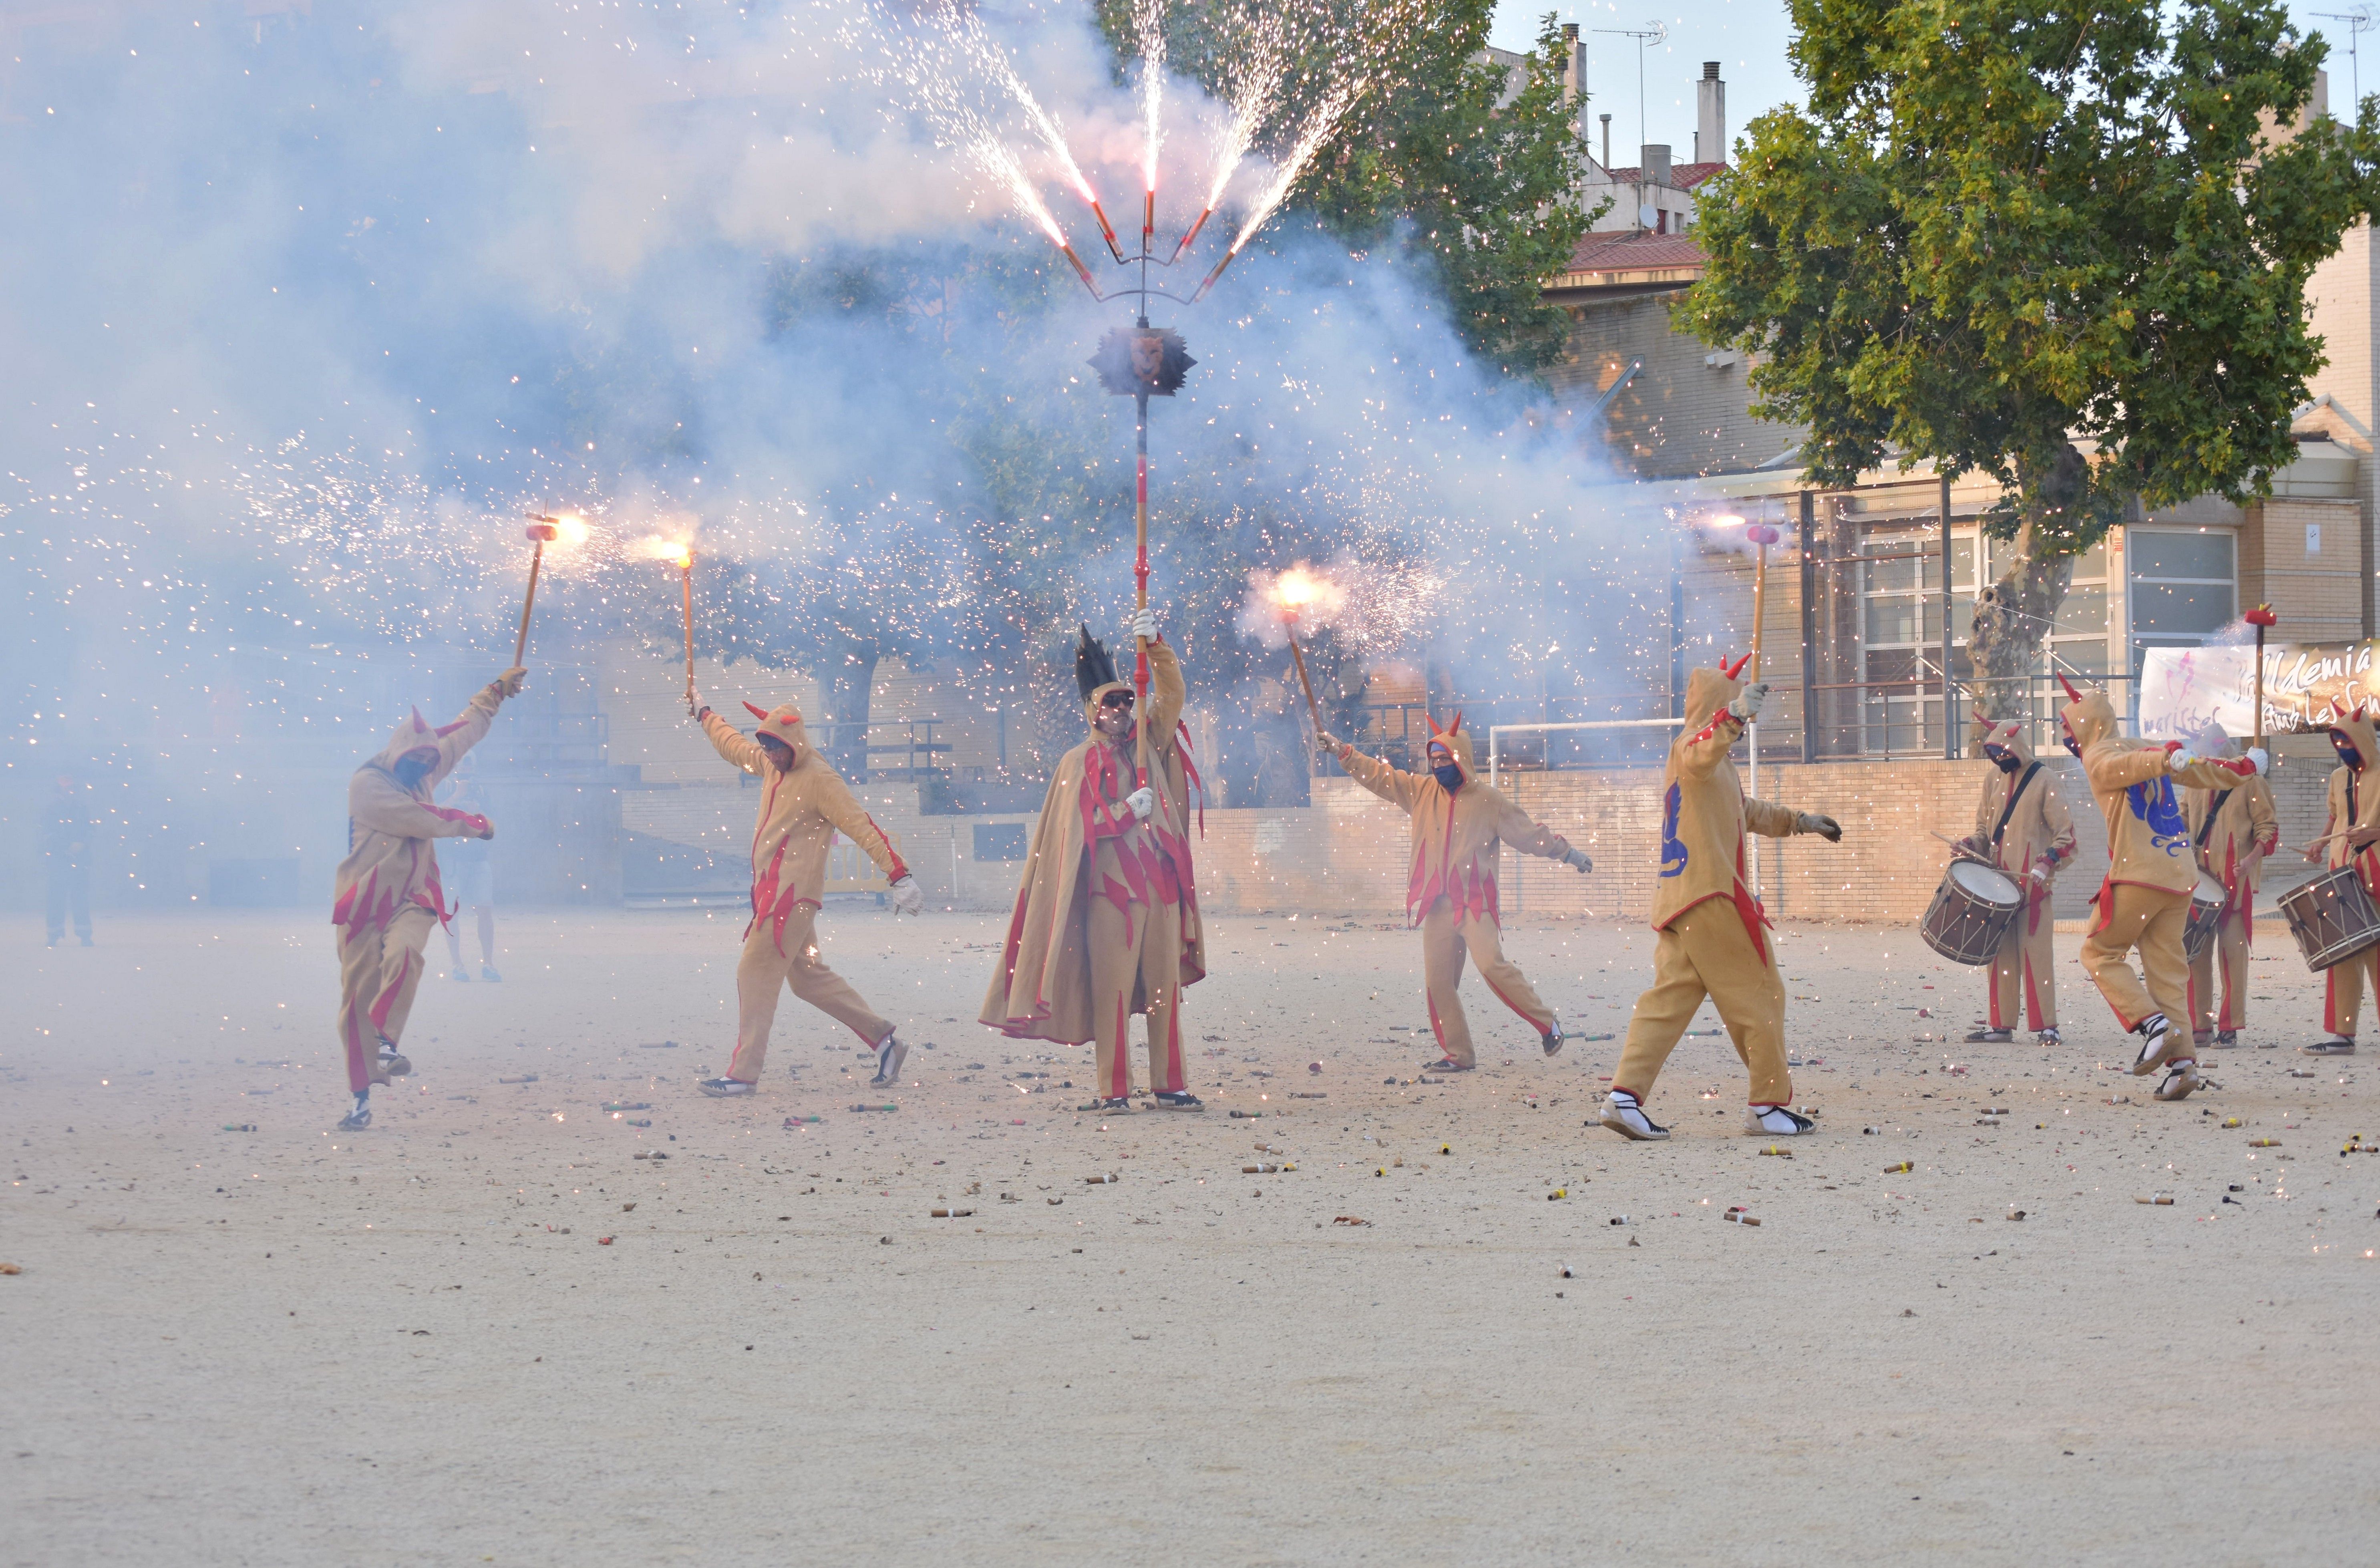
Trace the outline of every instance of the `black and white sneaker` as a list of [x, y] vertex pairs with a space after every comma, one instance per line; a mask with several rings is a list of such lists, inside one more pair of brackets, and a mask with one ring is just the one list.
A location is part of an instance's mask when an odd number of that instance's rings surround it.
[[2170, 1031], [2166, 1016], [2160, 1013], [2144, 1019], [2135, 1029], [2142, 1041], [2130, 1070], [2132, 1076], [2143, 1076], [2154, 1072], [2162, 1064], [2168, 1047]]
[[897, 1086], [908, 1047], [898, 1039], [897, 1030], [887, 1035], [877, 1049], [878, 1069], [870, 1082], [872, 1087], [885, 1088]]
[[1549, 1028], [1541, 1038], [1541, 1044], [1545, 1055], [1550, 1059], [1560, 1051], [1567, 1037], [1557, 1014], [1553, 1018]]
[[2012, 1038], [2012, 1031], [2007, 1028], [1986, 1027], [1973, 1030], [1964, 1036], [1964, 1043], [1998, 1043], [2010, 1041]]
[[409, 1059], [401, 1053], [394, 1041], [382, 1037], [379, 1040], [379, 1065], [385, 1076], [392, 1078], [408, 1076], [410, 1072]]
[[1078, 1112], [1106, 1114], [1123, 1114], [1131, 1112], [1130, 1097], [1112, 1097], [1098, 1099], [1076, 1107]]
[[1744, 1123], [1745, 1133], [1755, 1136], [1800, 1136], [1815, 1133], [1815, 1122], [1784, 1106], [1752, 1106], [1747, 1108]]
[[1203, 1112], [1206, 1107], [1199, 1098], [1186, 1091], [1156, 1091], [1152, 1097], [1160, 1109], [1190, 1112]]
[[1600, 1124], [1633, 1140], [1646, 1141], [1665, 1140], [1670, 1136], [1669, 1129], [1652, 1122], [1644, 1112], [1634, 1096], [1627, 1091], [1614, 1090], [1609, 1094], [1598, 1117]]
[[2162, 1101], [2178, 1101], [2187, 1098], [2192, 1091], [2210, 1085], [2199, 1073], [2195, 1060], [2184, 1058], [2169, 1064], [2168, 1072], [2154, 1092], [2156, 1099]]
[[2036, 1036], [2036, 1046], [2048, 1047], [2062, 1044], [2062, 1037], [2057, 1027], [2053, 1027], [2039, 1031]]
[[756, 1089], [756, 1084], [726, 1076], [721, 1076], [700, 1081], [698, 1087], [704, 1095], [715, 1098], [732, 1098], [752, 1095]]
[[1456, 1062], [1449, 1056], [1424, 1064], [1417, 1070], [1425, 1074], [1453, 1074], [1474, 1071], [1474, 1065]]
[[358, 1096], [349, 1113], [337, 1124], [337, 1130], [346, 1131], [362, 1130], [370, 1126], [371, 1120], [371, 1112], [367, 1097]]
[[2212, 1043], [2215, 1049], [2236, 1049], [2240, 1045], [2236, 1030], [2230, 1029], [2221, 1029], [2215, 1034]]
[[2313, 1056], [2347, 1056], [2355, 1054], [2355, 1041], [2353, 1037], [2335, 1036], [2330, 1039], [2300, 1048], [2301, 1053]]

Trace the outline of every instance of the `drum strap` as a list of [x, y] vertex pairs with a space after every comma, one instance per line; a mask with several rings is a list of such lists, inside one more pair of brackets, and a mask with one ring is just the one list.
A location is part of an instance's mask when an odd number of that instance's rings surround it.
[[2197, 835], [2193, 847], [2203, 851], [2206, 845], [2208, 838], [2224, 806], [2233, 792], [2228, 789], [2216, 794]]
[[2003, 834], [2020, 797], [2043, 765], [2035, 760], [2028, 766], [2011, 788], [1991, 836], [1991, 842], [1996, 857], [2000, 846]]

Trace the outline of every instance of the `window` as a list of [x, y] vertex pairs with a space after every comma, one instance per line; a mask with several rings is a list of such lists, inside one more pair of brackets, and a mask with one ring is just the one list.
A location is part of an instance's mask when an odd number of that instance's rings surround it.
[[[1864, 752], [1883, 756], [1939, 752], [1941, 746], [1941, 642], [1940, 534], [1936, 527], [1907, 532], [1908, 524], [1898, 524], [1891, 532], [1872, 532], [1862, 540], [1859, 592], [1861, 659], [1860, 720]], [[1954, 540], [1954, 579], [1960, 563]]]
[[2237, 618], [2235, 538], [2228, 530], [2160, 530], [2135, 527], [2128, 530], [2131, 665], [2137, 675], [2148, 648], [2198, 646]]

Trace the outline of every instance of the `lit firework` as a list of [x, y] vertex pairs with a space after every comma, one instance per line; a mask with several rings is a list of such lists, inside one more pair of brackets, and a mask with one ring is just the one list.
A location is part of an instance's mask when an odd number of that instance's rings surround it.
[[1334, 85], [1325, 95], [1272, 181], [1244, 221], [1232, 244], [1192, 296], [1192, 304], [1202, 298], [1245, 246], [1276, 213], [1300, 177], [1363, 92], [1366, 83], [1362, 78]]
[[1142, 249], [1146, 254], [1153, 239], [1155, 194], [1162, 140], [1161, 108], [1166, 60], [1163, 0], [1137, 0], [1135, 19], [1142, 59], [1140, 88], [1143, 125], [1144, 213]]

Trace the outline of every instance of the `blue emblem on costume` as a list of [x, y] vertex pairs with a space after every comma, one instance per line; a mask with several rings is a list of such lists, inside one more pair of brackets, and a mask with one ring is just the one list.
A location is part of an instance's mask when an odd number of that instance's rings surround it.
[[2148, 825], [2154, 845], [2170, 857], [2180, 857], [2190, 847], [2190, 833], [2169, 777], [2161, 777], [2156, 780], [2130, 786], [2126, 792], [2134, 817]]
[[1664, 879], [1678, 877], [1685, 869], [1689, 858], [1687, 850], [1677, 834], [1681, 803], [1681, 787], [1673, 783], [1665, 794], [1661, 847], [1662, 868], [1659, 876]]

